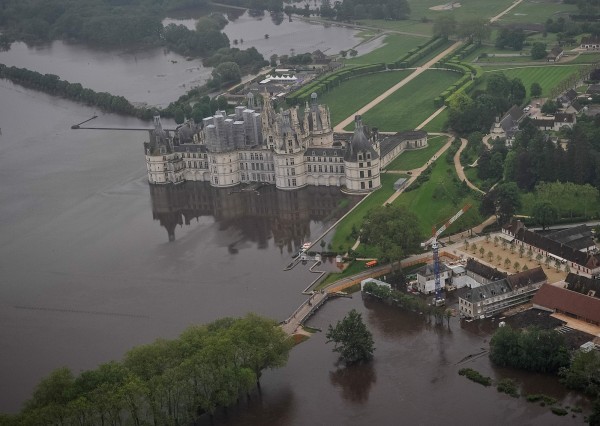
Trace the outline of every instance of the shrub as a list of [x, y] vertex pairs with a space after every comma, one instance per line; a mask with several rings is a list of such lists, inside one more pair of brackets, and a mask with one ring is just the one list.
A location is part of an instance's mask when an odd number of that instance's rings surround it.
[[568, 411], [565, 409], [561, 407], [552, 406], [551, 409], [552, 413], [559, 416], [564, 416], [568, 414]]
[[483, 385], [487, 387], [487, 386], [491, 386], [492, 382], [490, 377], [483, 376], [477, 371], [470, 368], [464, 368], [459, 370], [458, 374], [466, 377], [470, 380]]

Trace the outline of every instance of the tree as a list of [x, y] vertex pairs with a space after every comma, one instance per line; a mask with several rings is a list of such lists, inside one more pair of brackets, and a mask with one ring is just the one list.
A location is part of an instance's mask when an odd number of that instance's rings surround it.
[[220, 84], [235, 83], [241, 81], [241, 72], [239, 67], [237, 63], [233, 62], [223, 62], [213, 69], [212, 74], [213, 79], [217, 80]]
[[477, 245], [474, 243], [472, 243], [471, 246], [471, 250], [474, 254], [475, 253], [477, 249]]
[[533, 97], [540, 97], [542, 94], [542, 88], [540, 84], [536, 82], [533, 82], [530, 87], [530, 96]]
[[517, 261], [515, 261], [513, 265], [514, 270], [518, 272], [519, 272], [521, 266], [519, 262]]
[[520, 258], [522, 258], [525, 252], [525, 249], [523, 245], [521, 244], [519, 247], [519, 254]]
[[546, 44], [541, 42], [535, 42], [532, 47], [531, 50], [531, 55], [532, 59], [542, 59], [546, 57], [547, 53], [546, 48]]
[[538, 253], [536, 257], [535, 255], [535, 260], [537, 261], [538, 265], [541, 265], [542, 263], [542, 258], [543, 260], [544, 256], [542, 256], [542, 253]]
[[504, 265], [505, 269], [509, 269], [512, 263], [510, 259], [507, 257], [504, 262]]
[[488, 261], [491, 262], [493, 261], [493, 253], [491, 250], [487, 252]]
[[451, 35], [456, 34], [456, 23], [454, 15], [440, 15], [434, 20], [433, 27], [433, 32], [434, 36], [438, 36], [447, 39]]
[[549, 226], [554, 224], [558, 221], [559, 217], [558, 208], [552, 202], [548, 201], [541, 201], [534, 204], [532, 211], [532, 215], [537, 224], [539, 224], [544, 230]]
[[375, 350], [371, 332], [367, 328], [362, 319], [362, 316], [353, 308], [342, 320], [337, 322], [336, 326], [329, 325], [328, 330], [326, 335], [327, 343], [334, 342], [334, 347], [333, 351], [340, 353], [340, 361], [344, 362], [348, 365], [362, 362], [366, 362], [372, 359], [374, 350]]
[[499, 238], [498, 236], [494, 236], [493, 242], [494, 240], [494, 246], [497, 247], [499, 242]]
[[360, 231], [360, 239], [363, 243], [372, 245], [378, 248], [383, 261], [398, 261], [408, 254], [416, 252], [420, 247], [422, 236], [419, 230], [419, 222], [417, 216], [412, 212], [401, 206], [395, 206], [387, 205], [373, 209], [369, 215], [365, 218]]
[[496, 257], [497, 264], [500, 265], [502, 260], [501, 254], [500, 256], [499, 253]]
[[479, 249], [480, 257], [482, 257], [483, 258], [485, 253], [485, 249], [486, 248], [482, 247]]
[[459, 36], [466, 39], [479, 44], [484, 40], [489, 39], [491, 32], [489, 25], [488, 26], [489, 22], [484, 19], [480, 18], [470, 18], [472, 19], [467, 19], [459, 24], [457, 30]]

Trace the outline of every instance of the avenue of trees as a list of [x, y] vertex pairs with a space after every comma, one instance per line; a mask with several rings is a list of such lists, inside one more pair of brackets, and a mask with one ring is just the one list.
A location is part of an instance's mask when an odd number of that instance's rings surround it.
[[223, 318], [207, 325], [190, 327], [174, 340], [160, 339], [150, 344], [136, 347], [129, 351], [122, 362], [110, 362], [76, 376], [67, 368], [57, 369], [39, 383], [33, 395], [18, 415], [1, 417], [0, 423], [4, 425], [39, 425], [43, 424], [112, 425], [130, 424], [135, 425], [191, 425], [202, 415], [212, 416], [217, 409], [230, 406], [258, 386], [263, 369], [281, 367], [286, 363], [291, 345], [289, 338], [274, 321], [251, 314], [243, 318]]
[[329, 325], [326, 335], [327, 343], [334, 342], [334, 347], [333, 351], [339, 353], [339, 360], [347, 365], [370, 361], [373, 357], [373, 353], [375, 349], [372, 334], [367, 328], [362, 319], [362, 315], [353, 308], [342, 320], [338, 321], [335, 327]]
[[490, 342], [490, 358], [493, 363], [499, 366], [517, 368], [540, 373], [557, 373], [562, 368], [569, 366], [570, 356], [563, 336], [554, 330], [543, 330], [533, 327], [522, 330], [512, 329], [509, 325], [498, 329], [494, 334]]

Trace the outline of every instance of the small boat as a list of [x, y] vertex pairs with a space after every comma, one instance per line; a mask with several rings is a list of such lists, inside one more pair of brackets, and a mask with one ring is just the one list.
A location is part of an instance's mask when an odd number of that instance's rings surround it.
[[306, 251], [307, 250], [311, 247], [312, 243], [310, 242], [305, 242], [302, 246], [302, 251]]

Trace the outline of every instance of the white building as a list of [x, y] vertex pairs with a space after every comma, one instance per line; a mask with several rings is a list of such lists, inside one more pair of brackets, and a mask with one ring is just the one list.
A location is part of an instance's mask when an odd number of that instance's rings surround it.
[[[417, 290], [424, 294], [430, 294], [435, 293], [435, 283], [434, 264], [428, 264], [417, 270]], [[449, 282], [451, 271], [444, 263], [440, 263], [440, 288], [444, 289]]]
[[313, 93], [311, 105], [307, 104], [302, 115], [298, 107], [276, 112], [268, 99], [259, 113], [254, 107], [254, 99], [251, 94], [248, 98], [249, 107], [237, 106], [233, 114], [228, 115], [223, 111], [217, 111], [214, 116], [205, 118], [201, 126], [189, 122], [179, 127], [173, 135], [162, 129], [159, 117], [155, 118], [155, 129], [150, 131], [150, 141], [144, 144], [149, 182], [153, 184], [177, 183], [187, 181], [207, 181], [216, 187], [229, 187], [244, 183], [255, 182], [273, 184], [279, 189], [292, 190], [308, 186], [329, 186], [344, 187], [346, 191], [354, 193], [367, 193], [380, 187], [381, 158], [383, 153], [387, 164], [406, 149], [416, 149], [427, 147], [427, 133], [422, 131], [399, 133], [380, 142], [377, 130], [364, 127], [360, 116], [356, 117], [354, 134], [347, 140], [335, 140], [328, 107], [317, 104], [317, 95]]

